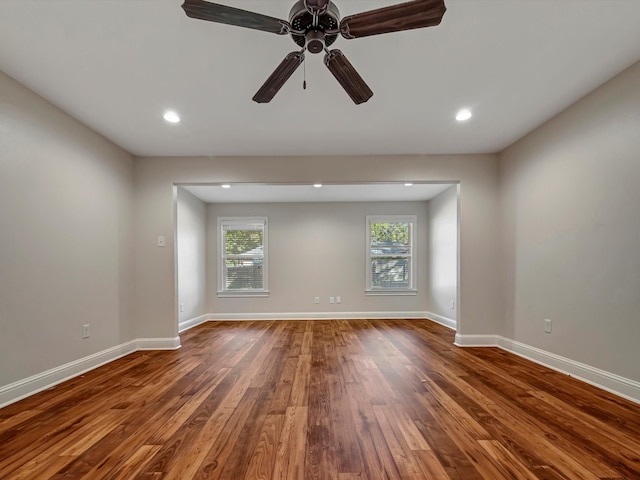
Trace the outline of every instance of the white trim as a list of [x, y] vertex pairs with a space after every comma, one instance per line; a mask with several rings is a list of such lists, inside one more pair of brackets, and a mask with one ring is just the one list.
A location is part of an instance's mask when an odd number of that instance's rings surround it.
[[[229, 217], [223, 216], [217, 218], [217, 237], [218, 246], [217, 261], [218, 265], [217, 270], [218, 286], [217, 297], [264, 297], [269, 296], [268, 283], [268, 217], [264, 216], [237, 216]], [[227, 290], [225, 287], [224, 275], [225, 267], [225, 239], [224, 228], [229, 225], [247, 226], [250, 225], [261, 225], [263, 234], [262, 255], [262, 265], [263, 281], [261, 289], [245, 290]]]
[[178, 328], [179, 334], [189, 329], [206, 322], [210, 318], [210, 314], [204, 314], [184, 321], [179, 323]]
[[370, 289], [365, 291], [365, 295], [372, 296], [417, 296], [417, 289], [401, 289], [396, 290], [392, 289]]
[[181, 337], [177, 336], [173, 338], [145, 338], [137, 339], [137, 350], [175, 350], [181, 347], [180, 338]]
[[[497, 347], [585, 382], [636, 403], [640, 404], [640, 382], [635, 381], [498, 335], [466, 335], [456, 334], [454, 344], [461, 347]], [[180, 337], [172, 338], [143, 338], [130, 341], [4, 386], [0, 386], [0, 408], [11, 404], [139, 350], [173, 350], [180, 347]], [[410, 311], [406, 312], [315, 312], [264, 314], [204, 314], [181, 324], [182, 331], [208, 321], [240, 320], [315, 319], [378, 319], [382, 318], [427, 319], [442, 324], [439, 320], [446, 319], [430, 312]]]
[[118, 345], [51, 369], [4, 386], [0, 386], [0, 408], [11, 404], [92, 370], [139, 350], [165, 350], [176, 349], [180, 347], [180, 337], [175, 338], [137, 339]]
[[497, 347], [498, 345], [496, 335], [462, 335], [458, 333], [455, 336], [454, 345], [462, 347]]
[[426, 312], [428, 319], [433, 321], [453, 330], [457, 330], [457, 322], [456, 320], [430, 312]]
[[[386, 291], [390, 295], [402, 295], [404, 291], [406, 295], [416, 295], [417, 289], [417, 267], [418, 263], [417, 252], [417, 215], [366, 215], [366, 263], [365, 267], [366, 281], [365, 283], [366, 287], [365, 291], [366, 295], [384, 295], [384, 293], [377, 293]], [[374, 287], [372, 283], [371, 260], [371, 223], [409, 223], [410, 250], [410, 254], [396, 255], [410, 258], [410, 265], [409, 288], [394, 288]]]
[[235, 298], [258, 297], [269, 297], [269, 290], [246, 290], [244, 291], [240, 290], [236, 291], [230, 290], [226, 290], [217, 292], [217, 297], [222, 298]]
[[210, 321], [228, 321], [251, 320], [307, 320], [334, 319], [338, 320], [343, 319], [429, 319], [426, 312], [416, 311], [394, 312], [301, 312], [279, 313], [226, 313], [210, 314], [208, 317]]
[[455, 344], [462, 347], [479, 346], [494, 346], [580, 380], [631, 401], [640, 404], [640, 382], [635, 381], [547, 351], [520, 342], [496, 335], [461, 335], [457, 334]]

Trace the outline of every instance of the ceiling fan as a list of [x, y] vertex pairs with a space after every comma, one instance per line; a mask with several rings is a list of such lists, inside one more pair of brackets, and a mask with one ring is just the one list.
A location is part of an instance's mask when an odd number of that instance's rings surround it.
[[305, 59], [305, 51], [315, 54], [325, 51], [324, 63], [356, 104], [365, 103], [374, 94], [343, 53], [337, 49], [331, 50], [327, 49], [337, 40], [339, 34], [348, 39], [434, 26], [440, 23], [446, 10], [443, 0], [414, 0], [348, 16], [341, 20], [337, 6], [330, 0], [298, 0], [291, 9], [288, 21], [249, 11], [201, 0], [185, 0], [182, 6], [188, 17], [264, 31], [281, 35], [290, 35], [294, 41], [301, 49], [288, 54], [252, 99], [258, 103], [269, 103]]

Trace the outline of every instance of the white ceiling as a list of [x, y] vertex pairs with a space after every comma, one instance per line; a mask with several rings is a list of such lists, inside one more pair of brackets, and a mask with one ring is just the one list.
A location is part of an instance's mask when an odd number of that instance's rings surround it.
[[[191, 19], [180, 8], [182, 0], [1, 0], [0, 5], [0, 69], [137, 156], [208, 155], [292, 155], [486, 153], [499, 151], [630, 65], [640, 60], [640, 0], [445, 0], [448, 10], [438, 27], [353, 40], [338, 39], [333, 48], [341, 48], [376, 94], [367, 104], [355, 106], [323, 65], [322, 56], [308, 54], [306, 65], [308, 89], [303, 92], [301, 67], [270, 104], [258, 105], [250, 99], [286, 54], [298, 48], [288, 37]], [[294, 0], [223, 0], [219, 2], [286, 19]], [[343, 16], [395, 3], [401, 0], [335, 0]], [[176, 126], [165, 124], [160, 115], [169, 107], [181, 113], [184, 122]], [[457, 108], [472, 107], [475, 117], [462, 125], [452, 119]]]
[[236, 184], [227, 189], [223, 188], [219, 185], [183, 185], [181, 186], [205, 202], [210, 203], [278, 203], [288, 202], [292, 203], [309, 202], [378, 202], [401, 201], [428, 201], [452, 185], [451, 184], [433, 183], [417, 183], [407, 187], [401, 183], [377, 183], [375, 184], [339, 184], [323, 185], [320, 189], [310, 185]]

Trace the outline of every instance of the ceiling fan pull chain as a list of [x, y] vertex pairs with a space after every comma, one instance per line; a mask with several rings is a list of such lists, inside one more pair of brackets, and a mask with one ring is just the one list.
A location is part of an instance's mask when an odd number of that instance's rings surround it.
[[307, 59], [303, 60], [303, 90], [306, 90], [306, 60]]

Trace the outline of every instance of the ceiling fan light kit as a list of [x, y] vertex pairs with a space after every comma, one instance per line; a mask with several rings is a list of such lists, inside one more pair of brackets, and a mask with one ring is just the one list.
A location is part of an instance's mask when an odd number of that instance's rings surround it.
[[343, 53], [337, 49], [331, 50], [327, 49], [337, 40], [339, 34], [346, 39], [351, 39], [434, 26], [440, 23], [446, 10], [443, 0], [414, 0], [348, 16], [340, 20], [339, 10], [331, 0], [298, 0], [291, 9], [288, 21], [249, 11], [201, 0], [185, 0], [182, 7], [189, 17], [203, 20], [248, 28], [281, 35], [289, 35], [302, 50], [289, 53], [254, 96], [253, 100], [259, 103], [269, 103], [299, 66], [305, 61], [305, 51], [314, 54], [325, 52], [324, 63], [353, 101], [358, 105], [367, 101], [374, 95], [372, 91]]

